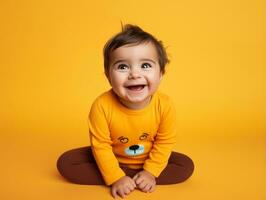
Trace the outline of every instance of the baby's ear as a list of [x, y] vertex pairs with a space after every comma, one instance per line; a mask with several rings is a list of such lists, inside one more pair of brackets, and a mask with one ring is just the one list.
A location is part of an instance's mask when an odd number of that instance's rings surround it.
[[160, 82], [162, 78], [163, 77], [163, 73], [161, 71], [160, 74]]
[[105, 71], [105, 75], [110, 85], [111, 86], [112, 86], [108, 75]]

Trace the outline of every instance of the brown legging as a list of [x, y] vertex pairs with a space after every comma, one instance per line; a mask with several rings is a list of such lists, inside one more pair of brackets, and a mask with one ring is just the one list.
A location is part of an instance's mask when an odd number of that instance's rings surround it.
[[[81, 148], [73, 149], [66, 152], [62, 154], [59, 158], [57, 162], [57, 168], [61, 175], [69, 181], [73, 183], [79, 184], [90, 185], [105, 185], [105, 183], [98, 168], [90, 147], [83, 147]], [[174, 184], [182, 182], [189, 178], [192, 174], [194, 169], [194, 165], [192, 160], [187, 156], [183, 154], [175, 152], [172, 152], [167, 165], [158, 178], [156, 178], [156, 184], [162, 185], [169, 184]], [[124, 166], [120, 166], [127, 176], [132, 177], [143, 169], [131, 169]]]

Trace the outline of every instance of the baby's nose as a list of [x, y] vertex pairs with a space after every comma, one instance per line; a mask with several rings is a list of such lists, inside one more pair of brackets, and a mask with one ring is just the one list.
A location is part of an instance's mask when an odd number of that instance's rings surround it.
[[141, 74], [138, 69], [132, 69], [130, 70], [129, 79], [133, 79], [138, 78], [142, 75]]

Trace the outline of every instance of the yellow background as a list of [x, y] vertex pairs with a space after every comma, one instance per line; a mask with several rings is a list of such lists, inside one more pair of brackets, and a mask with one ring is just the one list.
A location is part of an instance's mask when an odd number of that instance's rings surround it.
[[178, 115], [178, 143], [175, 150], [187, 154], [194, 160], [196, 166], [194, 175], [187, 181], [179, 185], [159, 186], [153, 194], [146, 194], [136, 191], [129, 195], [127, 199], [196, 199], [213, 200], [245, 199], [266, 200], [266, 155], [266, 104], [265, 13], [265, 0], [200, 0], [182, 1], [170, 0], [138, 0], [130, 1], [122, 0], [76, 1], [57, 0], [36, 1], [24, 0], [0, 1], [0, 49], [0, 88], [1, 94], [0, 103], [1, 107], [0, 126], [0, 156], [0, 199], [9, 200], [20, 199], [111, 199], [108, 188], [103, 186], [86, 186], [71, 184], [59, 176], [56, 170], [56, 160], [61, 153], [70, 149], [89, 145], [87, 119], [90, 106], [96, 96], [110, 88], [103, 72], [102, 47], [111, 36], [121, 30], [120, 22], [136, 24], [151, 33], [164, 42], [171, 61], [159, 90], [170, 95], [176, 104]]

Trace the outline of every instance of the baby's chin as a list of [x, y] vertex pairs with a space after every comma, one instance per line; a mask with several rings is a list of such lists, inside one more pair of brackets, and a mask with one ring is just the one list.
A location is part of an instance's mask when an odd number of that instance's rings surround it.
[[122, 103], [124, 105], [129, 108], [138, 109], [144, 108], [144, 107], [148, 105], [151, 99], [151, 96], [146, 96], [148, 97], [143, 98], [145, 97], [134, 97], [120, 98], [120, 100]]

